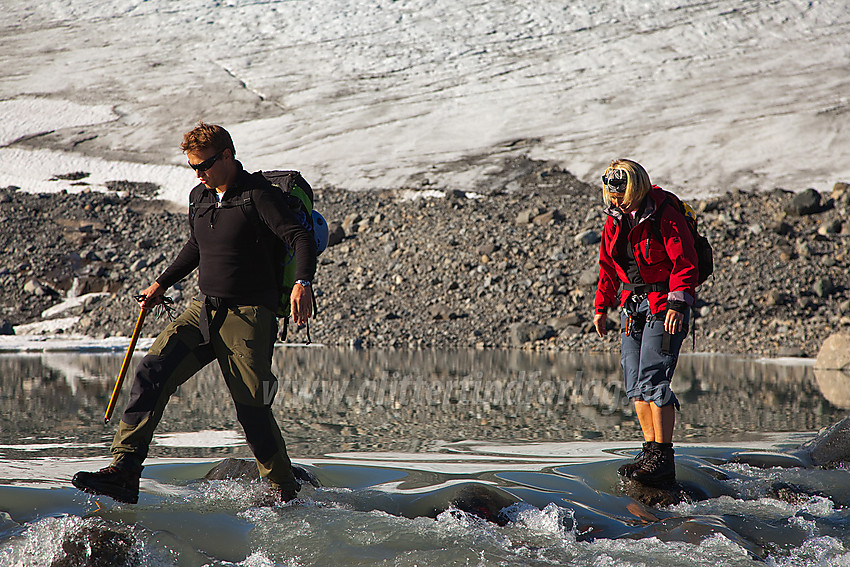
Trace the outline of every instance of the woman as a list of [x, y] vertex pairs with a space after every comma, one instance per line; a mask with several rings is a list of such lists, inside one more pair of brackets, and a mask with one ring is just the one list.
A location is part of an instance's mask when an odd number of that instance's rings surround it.
[[675, 415], [679, 403], [670, 386], [679, 351], [688, 329], [689, 306], [693, 304], [698, 275], [696, 254], [693, 238], [684, 216], [673, 203], [674, 196], [651, 184], [648, 174], [639, 163], [619, 158], [610, 164], [603, 176], [603, 194], [607, 216], [602, 237], [600, 255], [600, 272], [595, 300], [594, 326], [601, 337], [607, 334], [607, 309], [616, 304], [620, 287], [621, 325], [621, 362], [625, 379], [626, 395], [633, 401], [644, 438], [643, 449], [634, 461], [620, 467], [619, 474], [645, 484], [657, 486], [669, 485], [675, 481], [674, 453], [672, 443]]

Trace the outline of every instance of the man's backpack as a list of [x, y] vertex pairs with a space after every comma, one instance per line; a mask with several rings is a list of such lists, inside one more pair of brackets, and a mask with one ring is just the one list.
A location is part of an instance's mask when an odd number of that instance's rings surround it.
[[[260, 172], [273, 186], [282, 192], [286, 203], [295, 217], [316, 240], [317, 256], [327, 247], [328, 237], [328, 229], [326, 221], [313, 207], [314, 194], [312, 188], [299, 172], [288, 170], [275, 170]], [[288, 318], [291, 312], [290, 295], [295, 282], [296, 264], [296, 252], [281, 242], [276, 251], [278, 262], [276, 268], [278, 288], [278, 301], [275, 313], [284, 322], [280, 334], [281, 340], [285, 340], [288, 328]], [[258, 226], [263, 224], [250, 196], [240, 203], [243, 213]], [[314, 314], [318, 311], [313, 290], [311, 285], [310, 291]], [[308, 342], [310, 342], [308, 326]]]
[[[327, 224], [322, 215], [313, 209], [314, 194], [312, 188], [299, 172], [288, 170], [276, 170], [260, 173], [275, 187], [283, 193], [285, 202], [296, 218], [316, 240], [317, 256], [327, 247], [329, 234]], [[278, 262], [276, 269], [278, 289], [278, 302], [275, 314], [285, 322], [280, 335], [285, 340], [287, 328], [286, 322], [291, 311], [290, 296], [295, 279], [296, 267], [295, 251], [281, 242], [275, 252]], [[227, 208], [239, 206], [247, 218], [258, 228], [263, 225], [249, 192], [249, 196], [238, 203], [228, 204]], [[189, 205], [190, 222], [194, 224], [196, 216], [196, 204], [193, 200]], [[317, 312], [312, 286], [310, 290], [313, 302], [314, 312]]]
[[660, 204], [655, 213], [653, 226], [659, 236], [661, 234], [660, 227], [661, 213], [667, 204], [672, 204], [685, 218], [693, 238], [697, 256], [698, 280], [697, 285], [703, 284], [714, 271], [713, 252], [712, 248], [707, 238], [702, 235], [698, 232], [696, 213], [692, 207], [682, 201], [674, 194], [667, 192], [667, 198]]
[[[264, 177], [275, 187], [283, 193], [285, 201], [296, 218], [317, 241], [317, 255], [323, 251], [327, 245], [327, 225], [323, 217], [313, 209], [314, 194], [311, 186], [298, 171], [286, 170], [261, 171]], [[281, 243], [279, 254], [278, 284], [279, 298], [276, 315], [282, 318], [288, 318], [291, 309], [290, 296], [295, 280], [296, 267], [295, 256], [295, 251]], [[249, 216], [246, 207], [249, 203], [243, 202], [243, 211]], [[315, 311], [315, 298], [313, 298]]]

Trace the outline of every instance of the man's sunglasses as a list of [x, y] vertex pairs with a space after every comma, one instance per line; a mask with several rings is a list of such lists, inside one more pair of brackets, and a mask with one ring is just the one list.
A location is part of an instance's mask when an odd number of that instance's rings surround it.
[[624, 193], [626, 189], [627, 178], [622, 178], [610, 177], [603, 175], [602, 178], [603, 184], [608, 187], [609, 192], [618, 193]]
[[195, 164], [189, 163], [190, 167], [196, 171], [203, 172], [211, 168], [218, 159], [223, 155], [223, 151], [210, 158], [199, 163]]

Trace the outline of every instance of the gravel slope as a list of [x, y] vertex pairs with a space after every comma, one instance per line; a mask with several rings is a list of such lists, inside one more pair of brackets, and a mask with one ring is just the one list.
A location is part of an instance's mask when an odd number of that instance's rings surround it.
[[[590, 331], [599, 234], [604, 220], [599, 189], [585, 184], [557, 165], [523, 158], [506, 160], [500, 170], [482, 178], [469, 194], [424, 183], [414, 191], [356, 192], [334, 187], [316, 188], [317, 204], [340, 239], [321, 256], [317, 285], [320, 314], [310, 326], [313, 342], [361, 347], [502, 347], [591, 351], [617, 349], [617, 332], [602, 340]], [[850, 327], [850, 223], [846, 222], [850, 195], [846, 184], [836, 183], [832, 194], [794, 193], [777, 189], [754, 192], [733, 191], [706, 201], [691, 201], [700, 214], [700, 227], [715, 247], [715, 275], [699, 289], [696, 351], [778, 356], [815, 356], [822, 341], [839, 327]], [[138, 311], [130, 296], [147, 286], [176, 255], [186, 238], [186, 213], [145, 197], [153, 191], [149, 184], [113, 183], [113, 193], [29, 194], [12, 187], [0, 189], [0, 218], [5, 245], [0, 273], [0, 316], [17, 334], [61, 331], [99, 337], [130, 334]], [[197, 290], [194, 274], [170, 292], [180, 308]], [[165, 320], [145, 324], [144, 335], [154, 336]], [[304, 331], [290, 334], [290, 341], [304, 341]], [[688, 340], [684, 352], [694, 349]]]

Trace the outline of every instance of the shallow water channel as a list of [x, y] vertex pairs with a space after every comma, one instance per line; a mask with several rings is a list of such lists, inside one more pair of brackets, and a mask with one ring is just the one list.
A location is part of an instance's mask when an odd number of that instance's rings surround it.
[[[850, 565], [850, 471], [748, 466], [735, 455], [789, 450], [847, 415], [849, 384], [816, 374], [810, 361], [773, 361], [710, 355], [682, 355], [673, 386], [683, 406], [677, 421], [677, 474], [702, 496], [659, 509], [634, 500], [616, 474], [617, 466], [636, 452], [641, 434], [632, 410], [622, 394], [618, 357], [606, 354], [534, 353], [515, 351], [376, 351], [289, 347], [276, 350], [275, 371], [280, 381], [274, 408], [294, 461], [317, 475], [322, 487], [305, 487], [297, 501], [274, 507], [257, 507], [258, 484], [243, 480], [203, 481], [204, 474], [224, 457], [250, 458], [220, 373], [213, 365], [179, 389], [166, 412], [144, 471], [139, 505], [129, 506], [81, 494], [69, 486], [73, 472], [104, 467], [114, 426], [103, 424], [103, 414], [123, 357], [122, 353], [60, 352], [0, 354], [0, 565], [92, 565], [100, 553], [112, 553], [113, 564], [140, 565], [646, 565], [681, 565], [683, 554], [695, 565]], [[778, 486], [793, 486], [794, 498], [778, 498]], [[116, 422], [129, 390], [129, 377], [118, 405]]]

